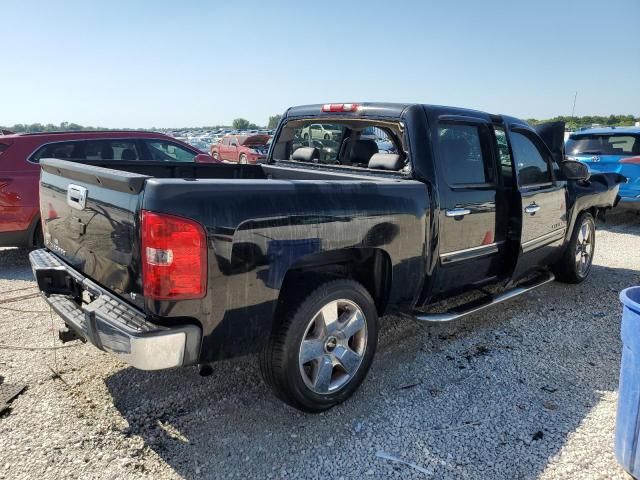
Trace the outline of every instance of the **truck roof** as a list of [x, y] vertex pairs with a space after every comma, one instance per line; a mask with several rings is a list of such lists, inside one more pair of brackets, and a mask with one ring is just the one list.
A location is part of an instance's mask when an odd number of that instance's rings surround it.
[[[354, 102], [350, 104], [359, 106], [358, 113], [372, 116], [393, 117], [398, 117], [409, 107], [418, 104], [396, 103], [366, 102]], [[328, 104], [313, 104], [309, 105], [294, 106], [288, 109], [286, 113], [286, 117], [293, 117], [316, 116], [323, 113], [323, 106]], [[335, 103], [334, 105], [340, 105], [341, 103]], [[349, 103], [343, 103], [345, 105], [349, 105]], [[353, 112], [344, 112], [348, 114]]]

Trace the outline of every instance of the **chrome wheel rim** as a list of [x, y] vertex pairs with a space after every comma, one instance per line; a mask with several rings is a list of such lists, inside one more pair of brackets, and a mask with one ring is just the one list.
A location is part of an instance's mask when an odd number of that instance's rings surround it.
[[576, 244], [575, 259], [577, 273], [581, 276], [585, 276], [589, 271], [591, 266], [594, 248], [595, 230], [592, 221], [586, 220], [580, 227]]
[[299, 351], [299, 370], [306, 386], [315, 393], [325, 395], [334, 393], [348, 384], [358, 371], [363, 359], [367, 343], [367, 327], [365, 317], [362, 311], [354, 302], [344, 299], [340, 299], [329, 302], [317, 312], [309, 323], [303, 336]]

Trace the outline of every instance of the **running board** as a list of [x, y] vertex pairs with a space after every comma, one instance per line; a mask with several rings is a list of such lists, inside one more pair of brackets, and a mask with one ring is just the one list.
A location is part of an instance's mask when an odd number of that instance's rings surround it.
[[492, 298], [485, 303], [478, 305], [477, 304], [466, 310], [459, 310], [453, 309], [444, 313], [435, 313], [431, 314], [427, 313], [414, 315], [414, 318], [419, 321], [440, 323], [443, 322], [449, 322], [479, 311], [518, 296], [552, 281], [556, 278], [552, 273], [548, 273], [542, 280], [536, 281], [537, 279], [514, 288]]

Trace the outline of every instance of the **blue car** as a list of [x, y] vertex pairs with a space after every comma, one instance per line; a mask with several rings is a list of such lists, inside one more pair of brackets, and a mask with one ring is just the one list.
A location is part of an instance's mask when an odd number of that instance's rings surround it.
[[567, 159], [580, 161], [586, 164], [593, 173], [614, 172], [626, 176], [629, 182], [620, 185], [619, 194], [621, 198], [619, 206], [623, 208], [630, 208], [640, 211], [640, 127], [611, 127], [607, 128], [595, 128], [578, 131], [571, 134], [566, 142], [565, 148]]

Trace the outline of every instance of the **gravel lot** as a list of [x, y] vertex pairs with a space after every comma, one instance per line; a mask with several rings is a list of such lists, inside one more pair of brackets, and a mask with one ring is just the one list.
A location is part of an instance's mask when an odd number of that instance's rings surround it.
[[[60, 350], [15, 350], [6, 346], [53, 347], [55, 330], [62, 324], [38, 296], [0, 305], [0, 373], [6, 383], [25, 383], [28, 389], [11, 404], [11, 411], [0, 418], [0, 478], [318, 478], [545, 478], [627, 478], [614, 462], [613, 443], [620, 352], [618, 291], [640, 281], [640, 216], [618, 214], [599, 226], [595, 262], [591, 278], [579, 287], [553, 283], [496, 308], [449, 325], [428, 326], [386, 317], [377, 356], [367, 380], [349, 402], [316, 416], [299, 413], [276, 400], [261, 381], [254, 357], [216, 364], [212, 377], [200, 378], [195, 368], [150, 373], [137, 371], [88, 345], [76, 344]], [[25, 250], [0, 249], [0, 300], [36, 292]]]

